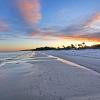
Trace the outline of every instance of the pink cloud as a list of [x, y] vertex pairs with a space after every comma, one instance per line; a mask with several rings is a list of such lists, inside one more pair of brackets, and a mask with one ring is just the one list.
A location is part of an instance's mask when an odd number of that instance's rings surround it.
[[38, 24], [41, 19], [41, 9], [39, 0], [23, 0], [25, 1], [22, 0], [20, 1], [19, 2], [19, 7], [21, 11], [22, 15], [28, 24], [33, 25], [37, 24], [37, 22]]
[[8, 23], [4, 20], [0, 20], [0, 32], [6, 32], [10, 31], [10, 28]]

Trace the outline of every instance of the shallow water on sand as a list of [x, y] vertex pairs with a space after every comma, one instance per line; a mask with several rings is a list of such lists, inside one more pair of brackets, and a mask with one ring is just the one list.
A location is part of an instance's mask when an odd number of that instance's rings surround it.
[[1, 66], [7, 63], [16, 63], [20, 61], [20, 62], [23, 61], [27, 61], [27, 59], [31, 58], [33, 55], [34, 54], [30, 51], [26, 51], [28, 52], [24, 51], [26, 52], [20, 51], [18, 52], [0, 52], [0, 66]]

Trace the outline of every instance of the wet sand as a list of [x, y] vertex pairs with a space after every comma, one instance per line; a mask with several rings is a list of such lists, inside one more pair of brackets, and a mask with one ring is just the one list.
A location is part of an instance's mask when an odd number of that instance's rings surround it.
[[100, 75], [98, 72], [98, 74], [93, 71], [85, 69], [82, 67], [78, 67], [69, 63], [65, 63], [62, 61], [57, 59], [57, 58], [50, 56], [47, 55], [40, 52], [35, 52], [35, 54], [32, 54], [32, 56], [30, 52], [28, 56], [28, 53], [27, 56], [25, 55], [20, 59], [9, 61], [0, 67], [0, 100], [100, 100]]

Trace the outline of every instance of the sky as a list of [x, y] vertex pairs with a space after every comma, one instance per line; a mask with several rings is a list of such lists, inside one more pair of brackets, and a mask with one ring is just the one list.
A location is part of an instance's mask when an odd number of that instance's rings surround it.
[[17, 50], [28, 49], [45, 46], [49, 46], [56, 47], [64, 45], [66, 46], [71, 44], [75, 44], [84, 42], [88, 45], [91, 45], [96, 43], [100, 43], [100, 0], [0, 0], [0, 50]]

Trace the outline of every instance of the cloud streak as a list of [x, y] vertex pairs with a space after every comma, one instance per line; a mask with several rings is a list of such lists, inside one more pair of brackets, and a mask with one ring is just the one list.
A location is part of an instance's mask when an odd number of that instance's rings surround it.
[[0, 32], [9, 32], [10, 30], [10, 25], [4, 20], [0, 19]]
[[86, 24], [85, 28], [87, 28], [87, 31], [91, 33], [97, 32], [95, 33], [100, 32], [100, 13], [96, 13], [96, 14], [91, 17], [91, 18]]
[[85, 21], [84, 19], [84, 23], [82, 19], [82, 22], [76, 24], [72, 24], [72, 25], [65, 27], [67, 26], [63, 27], [57, 27], [56, 25], [56, 28], [52, 27], [45, 28], [41, 29], [43, 31], [39, 32], [43, 34], [42, 38], [43, 36], [45, 40], [45, 38], [48, 39], [50, 38], [48, 37], [56, 37], [61, 39], [65, 39], [78, 40], [91, 41], [100, 42], [100, 14], [98, 13], [95, 14], [88, 18], [87, 17]]

